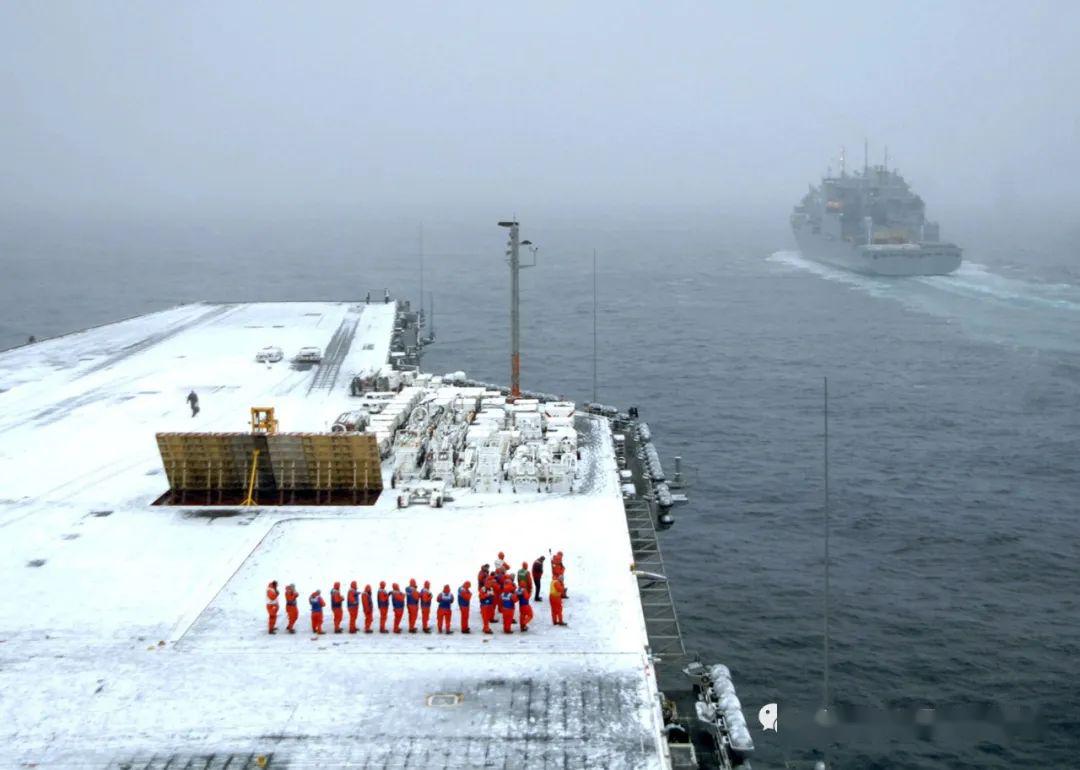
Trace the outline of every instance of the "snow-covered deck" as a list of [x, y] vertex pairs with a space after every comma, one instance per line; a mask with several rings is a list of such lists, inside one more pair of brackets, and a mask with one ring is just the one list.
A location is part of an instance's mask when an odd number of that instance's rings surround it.
[[[608, 429], [601, 421], [586, 424], [583, 460], [586, 492], [564, 495], [472, 495], [465, 492], [441, 509], [413, 507], [399, 511], [389, 490], [371, 507], [217, 509], [151, 507], [167, 486], [153, 435], [160, 430], [246, 430], [249, 406], [275, 406], [283, 431], [324, 430], [349, 405], [348, 382], [353, 372], [376, 369], [387, 357], [394, 316], [393, 304], [279, 303], [185, 306], [0, 354], [0, 576], [8, 599], [0, 608], [0, 764], [185, 766], [191, 758], [270, 758], [270, 766], [474, 767], [660, 767], [664, 764], [654, 672], [645, 654], [646, 639]], [[430, 580], [435, 591], [468, 580], [501, 549], [515, 565], [555, 549], [567, 554], [567, 627], [553, 627], [543, 602], [528, 634], [482, 636], [474, 598], [472, 635], [312, 635], [303, 599], [317, 586], [328, 597], [331, 583]], [[265, 634], [264, 585], [274, 579], [296, 583], [301, 595], [300, 634]], [[288, 359], [302, 346], [326, 347], [341, 329], [354, 336], [335, 379], [291, 367]], [[254, 352], [267, 344], [282, 347], [286, 360], [270, 366], [254, 363]], [[428, 695], [460, 693], [458, 705], [428, 705]], [[200, 395], [201, 414], [193, 419], [184, 400], [191, 388]]]

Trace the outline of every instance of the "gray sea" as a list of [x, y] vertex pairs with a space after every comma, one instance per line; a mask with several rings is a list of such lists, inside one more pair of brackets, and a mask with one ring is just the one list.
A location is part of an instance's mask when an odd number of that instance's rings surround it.
[[[639, 407], [671, 472], [671, 457], [682, 456], [691, 500], [662, 542], [687, 645], [705, 660], [729, 665], [751, 726], [762, 704], [779, 704], [779, 732], [754, 731], [757, 767], [810, 767], [823, 756], [835, 767], [1080, 767], [1080, 262], [1074, 240], [996, 230], [976, 221], [955, 223], [950, 234], [966, 247], [964, 268], [948, 278], [873, 279], [815, 265], [798, 257], [780, 211], [775, 221], [755, 225], [705, 216], [524, 222], [523, 234], [540, 244], [537, 266], [523, 274], [523, 378], [525, 386], [588, 401], [593, 395], [593, 248], [599, 251], [597, 394], [602, 403]], [[420, 291], [417, 221], [350, 222], [311, 220], [287, 223], [7, 222], [0, 226], [0, 348], [194, 300], [359, 299], [369, 290], [416, 299]], [[426, 354], [425, 368], [504, 382], [508, 379], [508, 277], [495, 213], [489, 223], [428, 221], [424, 227], [424, 288], [434, 295], [437, 342]], [[826, 731], [813, 723], [823, 699], [823, 378], [829, 381], [831, 485], [831, 702], [841, 723]]]

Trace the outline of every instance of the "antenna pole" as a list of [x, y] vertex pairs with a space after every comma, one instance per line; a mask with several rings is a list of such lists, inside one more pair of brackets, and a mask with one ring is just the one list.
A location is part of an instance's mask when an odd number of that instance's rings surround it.
[[593, 380], [592, 399], [593, 403], [598, 403], [598, 348], [597, 341], [598, 335], [597, 331], [598, 317], [598, 270], [597, 251], [594, 247], [593, 254]]
[[864, 172], [863, 170], [864, 177], [867, 176], [869, 168], [868, 161], [868, 140], [864, 137]]
[[424, 241], [423, 224], [421, 220], [418, 229], [419, 251], [419, 277], [420, 299], [418, 311], [422, 320], [425, 294], [424, 287]]
[[830, 541], [829, 466], [828, 424], [828, 380], [826, 375], [824, 379], [824, 398], [823, 411], [824, 433], [824, 547], [825, 556], [824, 577], [824, 641], [823, 646], [824, 660], [823, 683], [823, 709], [828, 713], [830, 702], [829, 676], [830, 660], [829, 640], [830, 636], [829, 626], [830, 604]]

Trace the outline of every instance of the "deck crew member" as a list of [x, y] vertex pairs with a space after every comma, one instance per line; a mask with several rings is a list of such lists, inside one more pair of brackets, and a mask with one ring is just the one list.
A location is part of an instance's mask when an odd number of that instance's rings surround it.
[[266, 607], [268, 614], [268, 633], [272, 634], [276, 633], [276, 625], [279, 608], [277, 588], [278, 584], [276, 580], [272, 580], [268, 585], [266, 592], [266, 599], [267, 597]]
[[285, 588], [286, 611], [288, 623], [287, 630], [290, 633], [295, 633], [294, 626], [298, 618], [298, 600], [299, 596], [294, 584], [290, 584]]
[[311, 611], [311, 622], [313, 634], [323, 634], [323, 608], [327, 602], [321, 597], [321, 591], [317, 589], [309, 596], [309, 600]]
[[334, 633], [342, 633], [343, 609], [343, 598], [340, 589], [340, 582], [335, 582], [331, 591], [331, 605], [334, 627]]
[[494, 563], [496, 572], [501, 569], [505, 569], [507, 566], [504, 552], [500, 551], [497, 558]]
[[535, 589], [535, 601], [542, 602], [541, 591], [541, 586], [544, 569], [545, 556], [541, 555], [533, 562], [532, 569], [532, 576]]
[[346, 599], [346, 606], [349, 618], [349, 633], [353, 634], [357, 633], [357, 620], [359, 612], [359, 593], [356, 581], [352, 581]]
[[416, 633], [416, 625], [419, 607], [419, 592], [415, 579], [410, 579], [409, 585], [405, 589], [406, 600], [408, 615], [408, 629], [409, 633]]
[[366, 584], [363, 592], [361, 598], [364, 616], [364, 633], [372, 633], [373, 613], [372, 589], [370, 584]]
[[488, 634], [493, 634], [490, 625], [494, 617], [494, 606], [495, 598], [492, 589], [486, 584], [479, 587], [479, 597], [480, 611], [483, 627], [483, 633]]
[[563, 561], [563, 552], [559, 551], [555, 555], [552, 560], [552, 575], [553, 579], [557, 578], [563, 585], [562, 594], [562, 598], [566, 598], [567, 594], [565, 586], [565, 567]]
[[531, 575], [527, 562], [522, 561], [521, 568], [517, 573], [517, 583], [520, 587], [523, 581], [526, 583], [531, 596], [533, 587]]
[[430, 581], [425, 580], [424, 584], [419, 593], [419, 597], [421, 613], [421, 619], [422, 631], [425, 633], [430, 633], [430, 614], [433, 595], [430, 589]]
[[515, 604], [517, 597], [512, 583], [508, 581], [502, 585], [502, 592], [500, 597], [503, 622], [503, 629], [505, 634], [509, 634], [513, 633], [512, 626], [514, 622]]
[[438, 606], [437, 613], [437, 629], [439, 633], [451, 634], [451, 615], [454, 596], [451, 592], [449, 584], [445, 584], [442, 593], [438, 594], [437, 601]]
[[527, 628], [533, 617], [533, 611], [530, 605], [530, 597], [532, 593], [531, 585], [524, 581], [519, 583], [516, 595], [519, 606], [519, 623], [521, 632], [526, 632]]
[[194, 417], [198, 414], [200, 410], [198, 397], [193, 389], [188, 395], [186, 399], [190, 406], [192, 412], [191, 416]]
[[552, 578], [549, 597], [552, 624], [562, 626], [568, 625], [563, 620], [562, 611], [565, 592], [562, 582], [559, 578]]
[[477, 581], [478, 589], [485, 585], [490, 574], [490, 565], [484, 564], [481, 568], [478, 574], [478, 583]]
[[462, 633], [467, 634], [471, 633], [469, 627], [469, 622], [470, 606], [472, 595], [470, 582], [466, 581], [463, 585], [459, 587], [457, 594]]
[[393, 608], [393, 633], [398, 634], [401, 632], [401, 623], [405, 608], [406, 597], [397, 583], [393, 583], [390, 597]]
[[386, 585], [385, 581], [380, 581], [377, 597], [377, 601], [380, 618], [380, 633], [389, 633], [386, 627], [389, 604], [389, 595], [386, 589]]

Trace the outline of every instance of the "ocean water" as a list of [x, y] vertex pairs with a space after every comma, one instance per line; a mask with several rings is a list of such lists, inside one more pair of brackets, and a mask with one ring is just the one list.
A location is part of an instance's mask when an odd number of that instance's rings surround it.
[[[592, 398], [592, 248], [599, 248], [598, 395], [601, 402], [640, 407], [670, 473], [672, 456], [682, 456], [691, 498], [662, 542], [687, 645], [705, 660], [729, 665], [751, 726], [764, 703], [779, 704], [779, 733], [755, 731], [757, 767], [809, 767], [824, 755], [833, 767], [1080, 767], [1080, 285], [1075, 255], [1053, 248], [1022, 252], [1001, 241], [967, 245], [965, 265], [955, 276], [889, 280], [856, 276], [802, 260], [782, 227], [607, 220], [582, 226], [536, 221], [523, 234], [541, 244], [537, 266], [523, 274], [523, 380], [526, 387]], [[349, 223], [310, 221], [287, 224], [9, 224], [0, 229], [0, 348], [194, 300], [356, 299], [387, 286], [396, 296], [419, 296], [418, 236], [416, 222]], [[499, 382], [508, 380], [508, 275], [502, 256], [503, 232], [493, 227], [431, 221], [425, 226], [425, 289], [434, 293], [437, 340], [424, 366]], [[826, 731], [812, 719], [822, 700], [823, 541], [822, 384], [829, 379], [831, 494], [831, 700], [842, 723]], [[931, 723], [916, 726], [915, 713], [933, 707]]]

